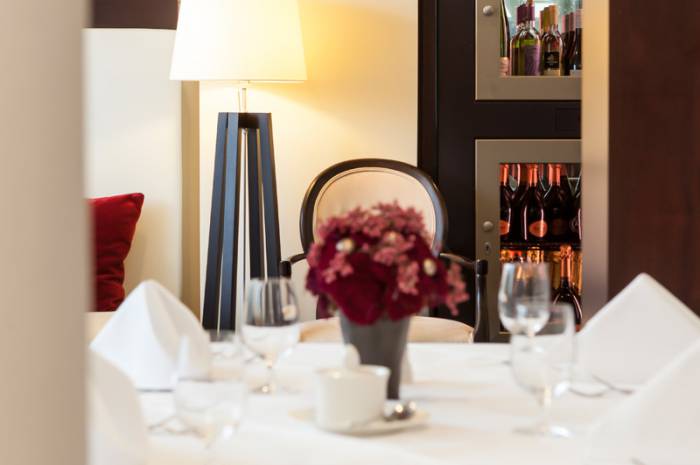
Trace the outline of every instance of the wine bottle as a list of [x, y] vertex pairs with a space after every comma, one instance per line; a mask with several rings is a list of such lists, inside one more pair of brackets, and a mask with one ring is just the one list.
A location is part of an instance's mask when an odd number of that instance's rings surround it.
[[499, 73], [501, 77], [505, 77], [509, 75], [510, 71], [510, 45], [511, 41], [510, 34], [510, 28], [507, 16], [507, 13], [504, 0], [501, 0], [500, 5], [500, 50]]
[[511, 70], [510, 74], [513, 76], [519, 76], [520, 44], [520, 38], [523, 31], [526, 5], [522, 4], [517, 9], [517, 17], [516, 30], [510, 41], [510, 64]]
[[549, 181], [548, 170], [547, 171], [548, 164], [544, 163], [538, 164], [539, 182], [539, 186], [542, 197], [544, 198], [544, 196], [549, 189], [550, 185]]
[[565, 239], [569, 234], [569, 229], [570, 217], [568, 200], [565, 192], [561, 185], [561, 164], [550, 164], [549, 179], [550, 187], [544, 198], [545, 209], [548, 225], [548, 239], [552, 241], [560, 241]]
[[535, 11], [534, 0], [528, 0], [525, 10], [524, 26], [519, 38], [518, 65], [518, 75], [525, 76], [536, 76], [540, 75], [540, 63], [541, 41], [539, 32], [535, 26]]
[[540, 13], [540, 26], [539, 24], [540, 39], [541, 39], [545, 36], [548, 31], [549, 23], [548, 25], [547, 12], [547, 8], [544, 8]]
[[548, 229], [543, 199], [539, 186], [539, 168], [537, 164], [528, 164], [528, 187], [523, 196], [521, 203], [520, 219], [521, 227], [521, 239], [527, 242], [540, 242], [544, 240]]
[[573, 199], [573, 205], [570, 211], [569, 232], [573, 240], [579, 244], [582, 240], [582, 220], [581, 197], [581, 179], [580, 177], [577, 191]]
[[517, 187], [512, 195], [511, 208], [513, 221], [511, 223], [511, 240], [515, 240], [521, 238], [520, 228], [520, 216], [523, 198], [524, 195], [528, 188], [526, 168], [523, 164], [517, 163], [513, 164], [515, 176], [517, 183]]
[[558, 8], [555, 4], [543, 10], [545, 16], [547, 25], [547, 30], [542, 39], [542, 55], [541, 59], [542, 65], [542, 74], [545, 76], [562, 76], [561, 58], [563, 46], [562, 39], [558, 29]]
[[574, 25], [575, 31], [573, 34], [573, 44], [568, 59], [568, 64], [569, 74], [572, 76], [580, 76], [582, 71], [582, 10], [580, 8], [576, 10], [574, 18]]
[[500, 238], [501, 242], [509, 241], [510, 237], [512, 218], [512, 197], [513, 193], [509, 185], [509, 164], [502, 164], [500, 168], [500, 219], [499, 223], [500, 233]]
[[563, 50], [561, 58], [562, 60], [562, 67], [563, 75], [569, 76], [569, 57], [571, 50], [573, 44], [572, 39], [574, 37], [574, 33], [572, 25], [572, 14], [571, 13], [564, 15], [564, 30], [562, 34], [563, 46]]
[[572, 191], [571, 184], [569, 180], [567, 166], [563, 164], [561, 166], [560, 181], [560, 185], [565, 195], [567, 204], [570, 208], [574, 199], [574, 192]]
[[563, 303], [570, 304], [573, 308], [575, 315], [575, 323], [577, 331], [580, 328], [582, 320], [582, 309], [580, 297], [572, 285], [572, 274], [573, 250], [570, 245], [562, 245], [560, 248], [560, 280], [558, 289], [554, 293], [554, 303]]

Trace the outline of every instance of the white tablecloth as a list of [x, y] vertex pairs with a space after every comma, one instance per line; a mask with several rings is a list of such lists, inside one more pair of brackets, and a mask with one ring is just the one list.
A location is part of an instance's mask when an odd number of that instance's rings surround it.
[[[576, 434], [573, 439], [555, 439], [524, 436], [513, 432], [514, 428], [533, 423], [540, 410], [533, 398], [515, 384], [508, 366], [503, 363], [508, 354], [508, 345], [478, 344], [409, 344], [409, 355], [414, 371], [414, 383], [402, 386], [401, 398], [415, 400], [421, 409], [427, 410], [431, 416], [428, 427], [384, 436], [357, 438], [326, 433], [289, 415], [289, 411], [312, 407], [312, 371], [319, 367], [336, 366], [340, 357], [340, 346], [336, 344], [300, 344], [279, 366], [279, 382], [299, 391], [295, 394], [277, 393], [272, 396], [251, 395], [240, 433], [228, 445], [231, 464], [315, 464], [356, 463], [364, 465], [375, 463], [432, 464], [567, 465], [586, 464], [587, 433], [591, 425], [603, 414], [623, 400], [623, 396], [612, 393], [601, 398], [591, 399], [567, 394], [553, 403], [552, 416], [557, 423], [568, 426]], [[205, 455], [202, 441], [193, 437], [158, 434], [151, 436], [151, 465], [186, 465], [203, 464]], [[147, 421], [152, 422], [173, 413], [171, 394], [141, 394]]]

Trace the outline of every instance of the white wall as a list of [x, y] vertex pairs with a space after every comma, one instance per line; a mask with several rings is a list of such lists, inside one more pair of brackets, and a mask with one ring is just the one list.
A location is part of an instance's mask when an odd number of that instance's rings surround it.
[[92, 197], [134, 192], [145, 193], [145, 201], [131, 250], [126, 261], [125, 287], [127, 292], [144, 279], [156, 279], [178, 296], [181, 289], [182, 253], [181, 84], [169, 79], [170, 62], [174, 40], [174, 30], [105, 29], [87, 29], [84, 33], [85, 145], [86, 195]]
[[[282, 255], [287, 256], [301, 251], [298, 226], [300, 206], [307, 186], [320, 171], [337, 162], [358, 157], [375, 156], [416, 163], [417, 115], [417, 0], [299, 0], [308, 75], [308, 81], [301, 84], [260, 85], [249, 90], [249, 112], [272, 112], [277, 175]], [[202, 290], [204, 285], [217, 111], [235, 111], [235, 90], [221, 83], [202, 83], [200, 87], [200, 194], [201, 280]], [[306, 294], [303, 299], [303, 317], [309, 319], [315, 315], [315, 301]], [[306, 264], [295, 265], [294, 274], [298, 292], [303, 290]]]
[[47, 1], [43, 0], [3, 1], [0, 19], [0, 56], [3, 63], [0, 78], [0, 216], [2, 223], [0, 230], [0, 363], [3, 372], [0, 387], [0, 462], [9, 465], [80, 465], [84, 463], [84, 355], [85, 351], [83, 314], [88, 306], [88, 268], [86, 212], [83, 197], [81, 150], [80, 31], [84, 18], [84, 2], [80, 0]]

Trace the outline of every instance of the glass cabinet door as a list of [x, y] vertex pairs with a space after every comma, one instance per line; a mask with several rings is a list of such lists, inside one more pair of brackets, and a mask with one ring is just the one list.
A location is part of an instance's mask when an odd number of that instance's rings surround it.
[[[583, 182], [580, 167], [580, 140], [476, 140], [476, 165], [476, 258], [488, 260], [490, 266], [487, 281], [488, 332], [490, 341], [506, 341], [508, 335], [501, 326], [498, 311], [498, 292], [502, 264], [508, 262], [549, 262], [552, 279], [553, 296], [562, 291], [563, 286], [560, 280], [565, 281], [580, 302], [582, 295], [582, 262], [581, 237], [582, 233], [580, 199]], [[530, 221], [529, 212], [535, 203], [521, 193], [519, 201], [514, 200], [527, 183], [537, 189], [543, 211], [542, 221]], [[554, 194], [560, 194], [563, 200], [557, 203]], [[562, 268], [562, 257], [565, 253], [566, 266]], [[523, 220], [523, 209], [529, 210]]]
[[[577, 16], [579, 37], [582, 32], [581, 15], [581, 0], [534, 0], [532, 8], [534, 15], [531, 23], [542, 38], [545, 31], [541, 30], [542, 20], [550, 25], [547, 30], [551, 29], [551, 24], [557, 22], [557, 28], [564, 28], [564, 18], [572, 31], [572, 39], [568, 44], [566, 38], [562, 36], [561, 51], [554, 55], [562, 62], [562, 76], [543, 75], [548, 74], [542, 64], [538, 76], [526, 75], [512, 75], [518, 73], [506, 73], [503, 69], [511, 69], [512, 64], [504, 64], [504, 60], [513, 61], [518, 60], [517, 51], [512, 57], [510, 39], [516, 36], [518, 7], [527, 4], [527, 0], [476, 0], [475, 66], [476, 100], [580, 100], [581, 88], [580, 69], [569, 72], [568, 56], [579, 57], [581, 49], [577, 49], [574, 42]], [[543, 37], [541, 46], [539, 41], [536, 50], [532, 47], [527, 49], [530, 57], [534, 53], [537, 57], [537, 63], [545, 63], [551, 55], [547, 55]], [[546, 7], [552, 14], [543, 14]], [[569, 51], [576, 51], [577, 55], [571, 55]], [[521, 70], [529, 67], [523, 63]], [[525, 53], [520, 52], [521, 60]], [[557, 20], [547, 19], [555, 16]], [[534, 74], [531, 70], [526, 74]], [[554, 5], [556, 9], [550, 9]]]

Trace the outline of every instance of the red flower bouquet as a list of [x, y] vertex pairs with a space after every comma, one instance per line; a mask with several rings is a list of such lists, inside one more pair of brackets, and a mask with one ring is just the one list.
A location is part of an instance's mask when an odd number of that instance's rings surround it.
[[370, 209], [358, 208], [327, 220], [318, 228], [317, 242], [312, 245], [307, 258], [310, 267], [306, 287], [319, 298], [320, 310], [328, 315], [331, 305], [339, 308], [349, 320], [357, 324], [368, 325], [385, 316], [395, 321], [417, 313], [423, 308], [445, 304], [456, 315], [457, 304], [468, 299], [459, 265], [453, 263], [448, 269], [431, 251], [422, 215], [413, 208], [404, 209], [395, 202], [390, 204], [380, 203]]

